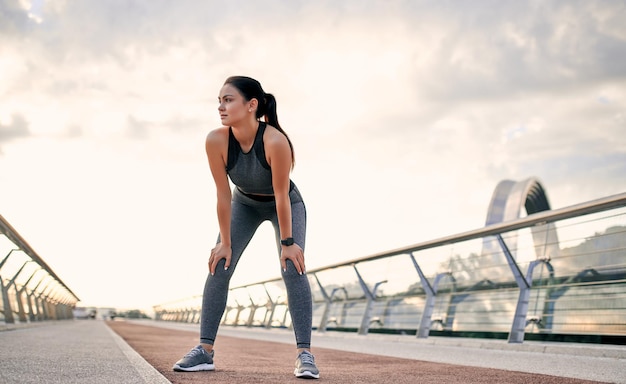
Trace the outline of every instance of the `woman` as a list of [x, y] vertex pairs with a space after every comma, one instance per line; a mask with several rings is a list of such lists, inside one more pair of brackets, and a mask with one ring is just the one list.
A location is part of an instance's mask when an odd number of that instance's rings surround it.
[[[293, 144], [278, 123], [275, 97], [264, 92], [259, 82], [249, 77], [235, 76], [227, 79], [220, 91], [218, 109], [223, 126], [209, 133], [206, 140], [206, 151], [217, 194], [217, 213], [219, 225], [219, 235], [216, 246], [212, 249], [208, 264], [209, 273], [205, 284], [202, 307], [200, 343], [173, 366], [174, 371], [191, 371], [214, 370], [213, 348], [219, 324], [225, 309], [230, 279], [243, 252], [259, 225], [266, 220], [270, 220], [275, 230], [283, 279], [287, 289], [289, 309], [295, 334], [298, 353], [294, 373], [296, 377], [319, 378], [319, 373], [310, 350], [312, 319], [312, 301], [309, 283], [305, 273], [304, 253], [306, 225], [306, 215], [305, 206], [299, 191], [290, 179], [290, 172], [294, 164]], [[228, 177], [236, 186], [231, 193]]]

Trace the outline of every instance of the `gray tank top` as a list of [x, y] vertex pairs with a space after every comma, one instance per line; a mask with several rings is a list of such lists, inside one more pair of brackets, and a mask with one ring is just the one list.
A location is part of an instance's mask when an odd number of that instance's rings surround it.
[[266, 123], [260, 121], [253, 145], [249, 152], [244, 153], [234, 135], [231, 128], [229, 128], [228, 161], [226, 170], [231, 180], [242, 192], [250, 194], [256, 194], [273, 195], [272, 176], [271, 168], [266, 159], [263, 140], [263, 135], [266, 128]]

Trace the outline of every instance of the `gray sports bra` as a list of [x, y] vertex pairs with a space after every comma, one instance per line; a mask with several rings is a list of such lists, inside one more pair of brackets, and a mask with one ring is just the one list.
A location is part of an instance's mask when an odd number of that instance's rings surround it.
[[244, 154], [230, 127], [229, 130], [228, 159], [226, 170], [231, 180], [243, 193], [250, 194], [254, 194], [273, 195], [272, 176], [271, 168], [266, 159], [263, 140], [263, 135], [266, 128], [266, 123], [260, 121], [253, 145], [249, 152]]

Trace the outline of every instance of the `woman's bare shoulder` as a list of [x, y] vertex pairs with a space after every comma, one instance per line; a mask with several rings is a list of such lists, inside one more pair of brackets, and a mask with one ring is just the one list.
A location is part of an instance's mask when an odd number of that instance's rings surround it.
[[266, 132], [265, 130], [263, 139], [266, 144], [275, 145], [288, 145], [286, 136], [277, 129], [271, 125], [267, 125]]
[[223, 126], [218, 128], [217, 128], [210, 131], [207, 135], [206, 140], [207, 142], [220, 143], [228, 140], [229, 131], [228, 127]]

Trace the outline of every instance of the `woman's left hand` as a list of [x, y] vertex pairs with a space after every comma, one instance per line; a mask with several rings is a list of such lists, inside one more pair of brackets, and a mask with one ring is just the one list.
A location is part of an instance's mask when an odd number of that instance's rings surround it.
[[304, 274], [306, 271], [304, 259], [304, 254], [303, 250], [299, 245], [294, 243], [293, 245], [287, 246], [281, 246], [281, 255], [280, 260], [283, 271], [286, 271], [287, 266], [286, 261], [290, 259], [294, 266], [300, 275]]

